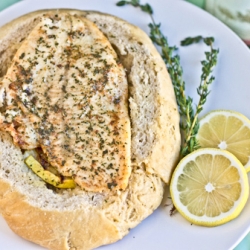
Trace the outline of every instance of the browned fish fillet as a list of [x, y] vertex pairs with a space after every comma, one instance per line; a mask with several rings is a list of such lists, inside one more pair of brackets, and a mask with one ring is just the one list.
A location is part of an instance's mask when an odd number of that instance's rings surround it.
[[51, 163], [63, 176], [72, 176], [81, 187], [89, 191], [99, 192], [111, 189], [117, 190], [126, 188], [131, 171], [130, 162], [130, 125], [127, 104], [128, 92], [125, 72], [109, 42], [93, 23], [83, 18], [64, 14], [62, 15], [46, 15], [25, 40], [15, 56], [13, 62], [1, 84], [0, 97], [1, 126], [12, 135], [15, 143], [23, 149], [30, 149], [41, 147]]

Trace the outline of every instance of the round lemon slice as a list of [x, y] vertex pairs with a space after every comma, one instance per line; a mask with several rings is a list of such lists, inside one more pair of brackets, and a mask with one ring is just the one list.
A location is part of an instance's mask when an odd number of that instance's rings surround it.
[[225, 223], [237, 217], [244, 207], [247, 201], [249, 193], [249, 187], [247, 174], [242, 164], [234, 155], [227, 151], [218, 149], [206, 148], [197, 150], [183, 158], [179, 163], [173, 174], [170, 185], [170, 191], [173, 203], [176, 208], [181, 215], [194, 224], [205, 226], [217, 226]]
[[224, 110], [217, 110], [209, 113], [204, 117], [200, 121], [200, 127], [197, 135], [197, 139], [199, 144], [202, 148], [217, 148], [226, 150], [232, 153], [239, 159], [248, 172], [250, 169], [250, 120], [243, 115], [237, 112]]

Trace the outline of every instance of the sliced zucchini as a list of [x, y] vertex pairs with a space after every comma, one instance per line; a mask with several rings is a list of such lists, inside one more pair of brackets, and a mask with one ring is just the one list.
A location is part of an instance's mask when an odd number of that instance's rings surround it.
[[44, 169], [40, 163], [32, 156], [30, 154], [25, 160], [26, 165], [37, 175], [43, 180], [47, 183], [48, 183], [58, 188], [71, 188], [71, 189], [76, 187], [76, 184], [74, 180], [69, 178], [62, 180], [60, 177], [49, 171]]

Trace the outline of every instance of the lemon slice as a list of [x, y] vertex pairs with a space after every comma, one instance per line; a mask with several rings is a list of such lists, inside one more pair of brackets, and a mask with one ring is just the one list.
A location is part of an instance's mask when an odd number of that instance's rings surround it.
[[173, 174], [170, 185], [170, 191], [173, 203], [177, 210], [189, 221], [195, 224], [205, 226], [217, 226], [225, 223], [237, 217], [244, 207], [247, 201], [249, 193], [249, 187], [247, 174], [242, 164], [234, 155], [227, 151], [218, 149], [207, 148], [197, 150], [183, 158], [179, 163]]
[[217, 148], [226, 150], [232, 153], [239, 159], [248, 172], [250, 169], [250, 120], [243, 115], [237, 112], [224, 110], [217, 110], [209, 113], [203, 118], [200, 121], [200, 128], [197, 137], [199, 144], [203, 148]]

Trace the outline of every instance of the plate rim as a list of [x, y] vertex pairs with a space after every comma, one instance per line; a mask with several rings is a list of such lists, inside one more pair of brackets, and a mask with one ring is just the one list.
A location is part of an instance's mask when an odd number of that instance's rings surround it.
[[[0, 21], [3, 15], [6, 15], [13, 11], [13, 9], [24, 8], [22, 7], [28, 5], [28, 3], [34, 3], [34, 0], [24, 0], [19, 2], [18, 2], [0, 12]], [[222, 24], [224, 25], [224, 28], [227, 28], [235, 38], [233, 39], [237, 39], [240, 45], [240, 43], [247, 49], [248, 49], [248, 53], [250, 54], [250, 51], [244, 43], [233, 31], [220, 21], [211, 15], [209, 14], [212, 18], [216, 19], [217, 20]], [[247, 234], [250, 230], [250, 224], [247, 229], [242, 234], [241, 239], [240, 237], [236, 243], [232, 246], [232, 248], [236, 247], [239, 243]], [[175, 3], [177, 2], [182, 5], [183, 4], [187, 6], [189, 6], [193, 5], [187, 2], [178, 0], [179, 1], [173, 0], [168, 0], [168, 2], [172, 2]], [[38, 2], [48, 3], [52, 0], [49, 1], [49, 0], [42, 1], [44, 0], [36, 0], [36, 4], [39, 5]], [[53, 2], [64, 2], [68, 0], [61, 0], [63, 1], [57, 0]], [[198, 7], [194, 6], [192, 6], [192, 8], [196, 8], [200, 10]], [[75, 0], [75, 2], [79, 2], [82, 0]], [[202, 10], [204, 13], [208, 14], [208, 13], [203, 10]], [[148, 0], [148, 2], [152, 2], [152, 0]], [[15, 19], [17, 17], [16, 15]], [[98, 0], [100, 1], [102, 0]]]

